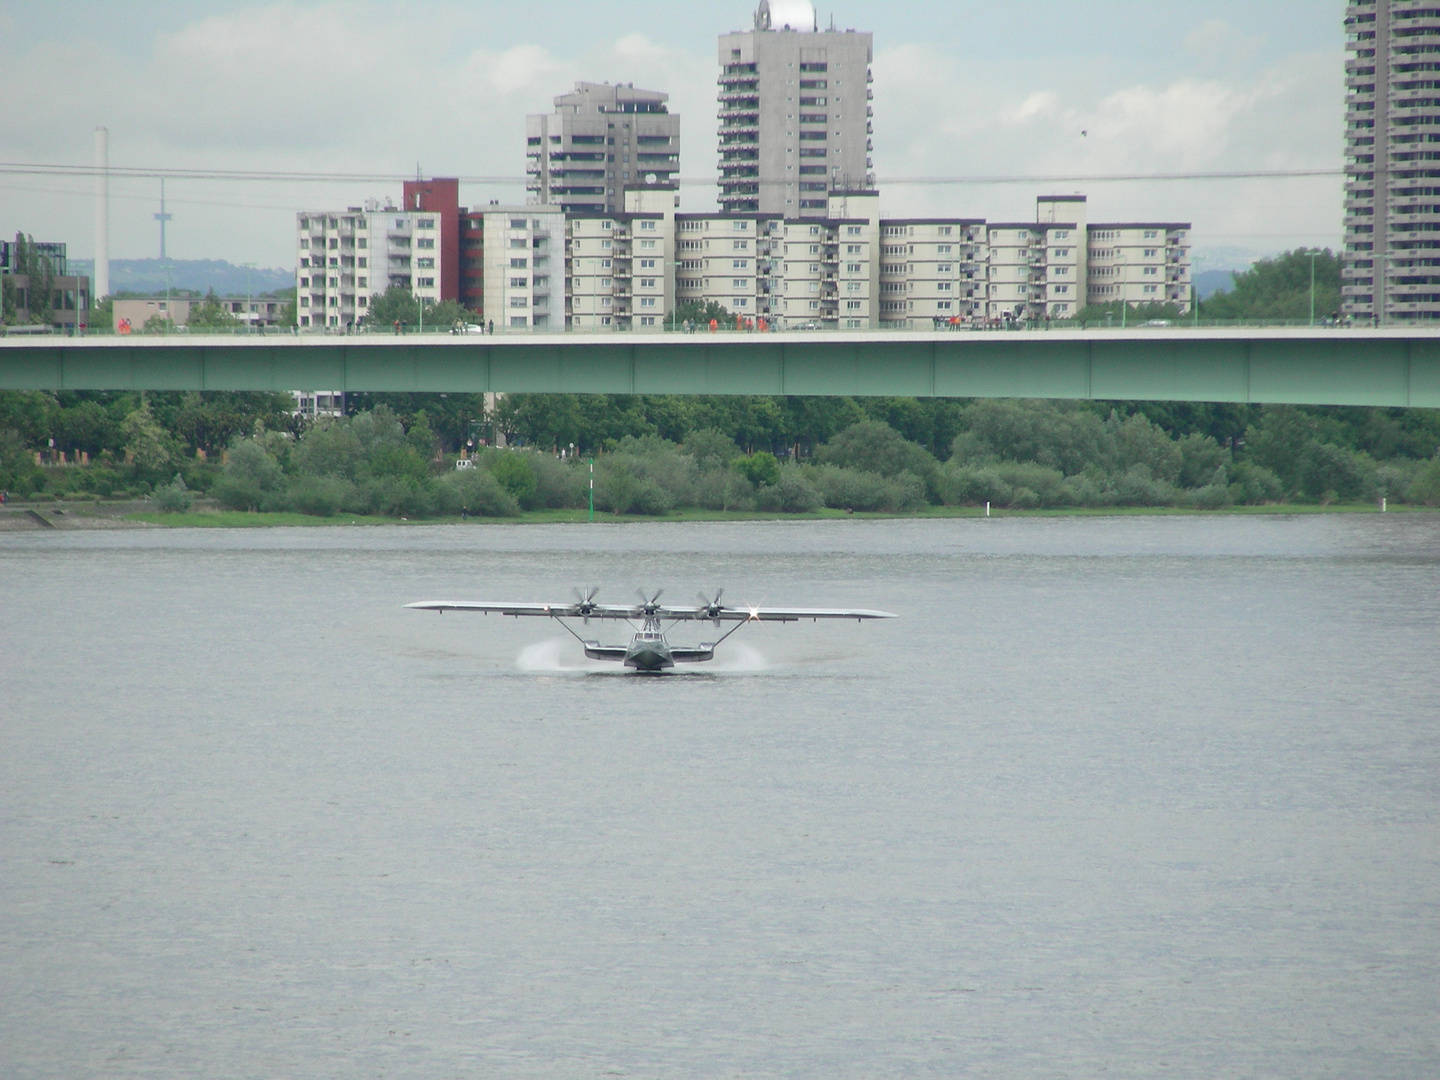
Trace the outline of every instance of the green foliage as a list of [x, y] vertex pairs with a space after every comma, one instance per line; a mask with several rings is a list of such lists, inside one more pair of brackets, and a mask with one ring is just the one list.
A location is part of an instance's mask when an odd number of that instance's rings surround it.
[[596, 462], [596, 506], [616, 514], [662, 514], [677, 506], [694, 505], [696, 490], [696, 469], [693, 459], [681, 453], [677, 446], [655, 436], [641, 438], [627, 437], [618, 443], [613, 453], [605, 455]]
[[488, 517], [514, 517], [520, 512], [519, 504], [490, 471], [478, 468], [453, 471], [439, 482], [437, 504], [442, 513]]
[[726, 469], [739, 454], [738, 448], [732, 438], [721, 431], [711, 428], [707, 428], [689, 433], [684, 440], [681, 450], [694, 460], [697, 468], [704, 472], [719, 469]]
[[488, 460], [489, 471], [506, 491], [525, 509], [533, 509], [537, 503], [538, 480], [532, 460], [536, 455], [521, 451], [502, 451], [494, 454]]
[[1105, 458], [1106, 433], [1103, 420], [1093, 411], [1072, 403], [1035, 402], [1012, 400], [980, 400], [965, 409], [962, 421], [963, 432], [953, 441], [952, 458], [960, 462], [1015, 461], [1033, 461], [1072, 475]]
[[733, 467], [753, 485], [757, 487], [763, 487], [777, 483], [780, 478], [780, 465], [775, 455], [767, 451], [760, 451], [750, 455], [736, 458], [733, 462]]
[[[41, 254], [32, 236], [16, 233], [12, 257], [14, 275], [28, 275], [29, 283], [27, 296], [29, 323], [41, 325], [51, 323], [53, 316], [52, 302], [54, 289], [55, 269], [52, 260], [46, 255]], [[0, 275], [5, 287], [5, 294], [0, 303], [3, 307], [3, 322], [13, 325], [18, 319], [18, 290], [8, 275]]]
[[891, 478], [907, 474], [919, 479], [927, 488], [933, 485], [938, 469], [938, 461], [922, 447], [905, 439], [901, 434], [883, 421], [867, 420], [849, 426], [814, 454], [817, 462], [874, 473]]
[[142, 400], [140, 407], [126, 416], [121, 429], [126, 454], [141, 472], [154, 472], [166, 469], [172, 464], [177, 456], [176, 440], [157, 421], [148, 403]]
[[777, 479], [761, 489], [755, 499], [757, 509], [768, 512], [807, 513], [817, 510], [825, 503], [819, 491], [811, 481], [802, 466], [788, 465], [779, 471]]
[[364, 320], [367, 325], [375, 329], [388, 328], [398, 321], [403, 327], [418, 324], [419, 312], [419, 303], [409, 288], [392, 285], [382, 294], [376, 294], [371, 297]]
[[160, 510], [167, 513], [188, 512], [192, 506], [194, 497], [186, 485], [182, 476], [178, 472], [169, 484], [156, 488], [153, 495], [153, 500]]
[[1181, 322], [1194, 316], [1183, 310], [1181, 304], [1156, 302], [1126, 304], [1120, 300], [1108, 303], [1090, 304], [1078, 311], [1072, 320], [1088, 326], [1101, 325], [1105, 326], [1140, 325], [1150, 321]]
[[734, 316], [722, 305], [714, 301], [703, 303], [695, 300], [676, 305], [671, 319], [666, 321], [668, 326], [672, 323], [680, 328], [688, 321], [693, 322], [698, 329], [708, 330], [709, 324], [712, 320], [718, 324], [717, 329], [733, 329], [735, 322]]
[[1440, 456], [1420, 467], [1407, 493], [1410, 502], [1432, 507], [1440, 507]]
[[1339, 258], [1329, 249], [1295, 249], [1272, 259], [1260, 260], [1246, 272], [1233, 274], [1233, 289], [1216, 293], [1201, 303], [1200, 315], [1205, 318], [1228, 319], [1308, 319], [1310, 314], [1311, 256], [1315, 254], [1315, 311], [1317, 319], [1339, 314], [1341, 279]]
[[808, 477], [828, 507], [856, 511], [897, 512], [918, 509], [927, 502], [923, 483], [912, 474], [902, 473], [893, 477], [832, 465], [810, 467]]
[[186, 323], [187, 327], [197, 329], [233, 329], [243, 325], [242, 321], [222, 306], [214, 289], [211, 288], [201, 303], [191, 305]]

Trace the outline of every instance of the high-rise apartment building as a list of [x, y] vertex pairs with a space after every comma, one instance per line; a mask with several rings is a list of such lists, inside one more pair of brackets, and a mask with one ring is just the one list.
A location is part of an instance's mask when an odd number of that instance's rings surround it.
[[872, 188], [872, 34], [819, 29], [811, 0], [761, 0], [752, 31], [726, 34], [719, 37], [719, 101], [720, 203], [724, 213], [780, 215], [786, 218], [826, 218], [830, 192]]
[[668, 94], [635, 88], [633, 84], [600, 84], [579, 81], [572, 93], [555, 97], [555, 113], [527, 116], [527, 187], [534, 203], [559, 206], [568, 213], [611, 213], [624, 211], [626, 186], [636, 183], [667, 185], [679, 174], [680, 116], [668, 112]]
[[1440, 7], [1420, 0], [1351, 0], [1347, 3], [1345, 247], [1342, 272], [1342, 313], [1358, 319], [1384, 321], [1440, 318], [1440, 148], [1440, 96]]

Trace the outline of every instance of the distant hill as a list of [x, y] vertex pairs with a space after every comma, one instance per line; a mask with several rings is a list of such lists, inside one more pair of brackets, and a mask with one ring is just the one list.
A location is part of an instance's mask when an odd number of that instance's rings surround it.
[[1229, 291], [1233, 286], [1233, 273], [1241, 271], [1221, 270], [1207, 270], [1194, 274], [1194, 282], [1202, 300], [1207, 299], [1218, 291]]
[[[294, 270], [275, 268], [257, 268], [250, 270], [223, 260], [187, 260], [171, 259], [169, 286], [174, 289], [196, 290], [203, 293], [213, 288], [217, 294], [239, 296], [247, 294], [247, 272], [249, 276], [249, 290], [255, 295], [291, 288], [295, 285]], [[112, 292], [164, 293], [166, 287], [166, 270], [159, 259], [112, 259], [110, 263], [110, 286]], [[70, 259], [69, 264], [73, 271], [93, 277], [93, 260]]]

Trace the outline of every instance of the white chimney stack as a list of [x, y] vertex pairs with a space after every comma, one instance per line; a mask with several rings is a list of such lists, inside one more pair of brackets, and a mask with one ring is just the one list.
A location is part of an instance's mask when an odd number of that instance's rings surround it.
[[110, 294], [108, 239], [108, 128], [97, 126], [94, 136], [94, 162], [95, 166], [94, 189], [95, 199], [94, 274], [91, 299], [91, 306]]

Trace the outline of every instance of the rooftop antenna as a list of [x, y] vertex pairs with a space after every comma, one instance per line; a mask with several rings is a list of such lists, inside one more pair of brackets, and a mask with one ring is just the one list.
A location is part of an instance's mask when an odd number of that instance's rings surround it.
[[829, 32], [836, 32], [836, 27], [835, 18], [832, 10], [831, 20], [830, 21]]
[[165, 180], [161, 177], [160, 184], [160, 212], [151, 216], [160, 223], [160, 257], [163, 262], [167, 258], [166, 241], [166, 224], [173, 216], [165, 211]]

